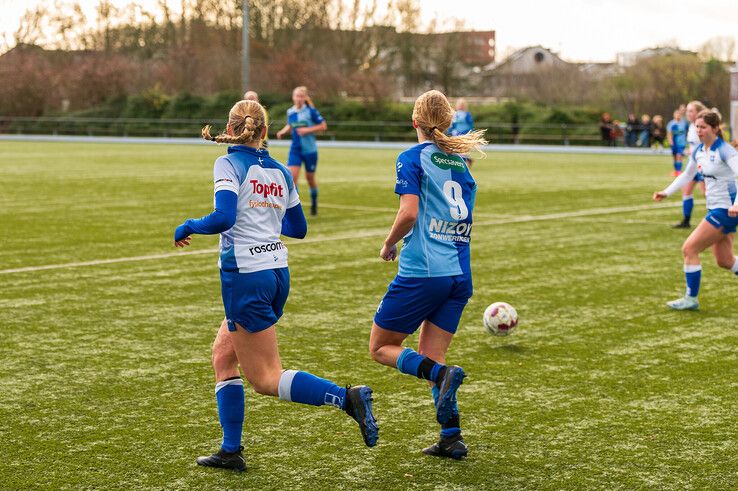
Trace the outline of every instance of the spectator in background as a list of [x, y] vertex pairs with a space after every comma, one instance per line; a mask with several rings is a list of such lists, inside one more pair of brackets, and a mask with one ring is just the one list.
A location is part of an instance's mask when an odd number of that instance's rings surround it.
[[609, 113], [606, 112], [601, 115], [600, 126], [601, 138], [604, 145], [609, 146], [614, 146], [613, 133], [613, 122], [611, 117]]
[[651, 119], [648, 114], [643, 114], [641, 118], [640, 128], [640, 132], [638, 140], [638, 146], [646, 148], [650, 148], [651, 144], [651, 138], [652, 130]]
[[631, 147], [635, 146], [638, 137], [639, 125], [638, 121], [634, 113], [628, 113], [626, 124], [625, 135], [625, 144], [627, 147]]
[[653, 148], [656, 149], [657, 145], [660, 145], [662, 149], [665, 148], [664, 142], [666, 137], [666, 130], [664, 124], [663, 117], [660, 115], [654, 115], [651, 122], [651, 136]]
[[614, 120], [612, 124], [611, 137], [612, 141], [611, 146], [616, 147], [622, 137], [624, 141], [624, 134], [625, 124], [620, 122], [619, 120]]

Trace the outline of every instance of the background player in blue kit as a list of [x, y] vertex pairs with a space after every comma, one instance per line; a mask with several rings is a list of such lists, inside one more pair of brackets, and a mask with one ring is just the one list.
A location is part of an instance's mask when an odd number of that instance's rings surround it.
[[[699, 182], [703, 196], [705, 193], [705, 185], [702, 173], [698, 170], [693, 180], [689, 181], [682, 190], [682, 205], [683, 217], [682, 221], [674, 225], [673, 228], [691, 228], [691, 218], [694, 202], [693, 193], [695, 187]], [[687, 149], [686, 149], [687, 155], [691, 155], [694, 151], [701, 143], [696, 131], [695, 122], [698, 114], [707, 108], [699, 101], [694, 100], [687, 104], [685, 113], [686, 119], [689, 125], [686, 136]]]
[[298, 183], [300, 169], [303, 163], [305, 164], [306, 178], [310, 187], [311, 205], [311, 215], [317, 215], [318, 186], [315, 176], [318, 159], [318, 154], [315, 133], [327, 130], [327, 123], [317, 109], [309, 96], [305, 85], [294, 88], [292, 96], [294, 106], [287, 110], [287, 124], [276, 133], [277, 138], [281, 138], [288, 132], [292, 131], [292, 140], [288, 160], [288, 166], [292, 174], [294, 182]]
[[[456, 110], [453, 116], [451, 126], [449, 127], [448, 134], [454, 136], [464, 135], [474, 130], [474, 121], [472, 116], [468, 109], [466, 101], [464, 98], [459, 98], [456, 102]], [[470, 167], [473, 165], [473, 159], [467, 155], [461, 155]]]
[[213, 348], [213, 364], [216, 370], [215, 391], [223, 437], [221, 448], [216, 454], [196, 459], [199, 465], [245, 471], [241, 442], [244, 413], [244, 391], [239, 366], [256, 392], [289, 401], [318, 406], [332, 405], [345, 411], [358, 422], [366, 446], [375, 446], [378, 436], [378, 428], [372, 413], [372, 390], [365, 386], [345, 388], [303, 371], [283, 370], [278, 350], [275, 326], [283, 312], [290, 286], [286, 247], [280, 239], [280, 234], [296, 238], [306, 237], [307, 225], [290, 172], [261, 148], [267, 130], [265, 109], [257, 102], [242, 100], [234, 105], [229, 114], [227, 134], [211, 137], [208, 126], [203, 129], [203, 138], [221, 143], [231, 143], [227, 154], [218, 158], [214, 164], [215, 212], [200, 219], [188, 219], [175, 230], [174, 240], [177, 247], [189, 246], [191, 234], [220, 234], [220, 270], [222, 297], [227, 321], [219, 330]]
[[[461, 434], [456, 392], [466, 374], [460, 366], [445, 366], [445, 356], [465, 306], [472, 294], [472, 282], [470, 264], [470, 244], [473, 211], [477, 186], [460, 154], [479, 148], [484, 144], [483, 130], [455, 136], [445, 134], [451, 123], [454, 112], [445, 96], [434, 90], [423, 94], [416, 100], [412, 117], [419, 144], [400, 154], [396, 163], [397, 175], [395, 191], [400, 197], [400, 207], [391, 230], [380, 252], [381, 258], [389, 262], [397, 257], [397, 242], [404, 237], [404, 244], [400, 256], [399, 271], [378, 307], [370, 336], [370, 354], [376, 362], [397, 368], [400, 372], [430, 381], [438, 421], [441, 425], [441, 436], [439, 442], [425, 449], [426, 454], [459, 459], [465, 457], [468, 451]], [[403, 340], [421, 327], [418, 351], [402, 347]]]
[[673, 170], [672, 175], [676, 177], [679, 175], [682, 169], [682, 162], [686, 145], [686, 139], [689, 123], [683, 117], [682, 110], [676, 109], [673, 114], [673, 119], [667, 125], [667, 135], [670, 145], [673, 158]]

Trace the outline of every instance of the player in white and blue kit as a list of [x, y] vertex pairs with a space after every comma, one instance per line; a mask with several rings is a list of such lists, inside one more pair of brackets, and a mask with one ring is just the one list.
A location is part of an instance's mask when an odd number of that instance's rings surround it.
[[[682, 205], [683, 217], [682, 221], [673, 226], [673, 228], [691, 228], [691, 217], [694, 205], [694, 200], [693, 195], [695, 187], [699, 182], [703, 196], [705, 193], [705, 188], [704, 179], [701, 172], [698, 171], [693, 180], [688, 182], [682, 191]], [[701, 102], [695, 100], [687, 104], [686, 109], [686, 118], [689, 124], [686, 136], [687, 146], [686, 150], [689, 156], [701, 143], [697, 134], [695, 123], [697, 115], [706, 108]]]
[[684, 297], [667, 303], [670, 308], [677, 310], [696, 310], [700, 307], [697, 298], [700, 286], [702, 268], [700, 263], [699, 254], [706, 249], [711, 247], [718, 266], [729, 270], [738, 275], [738, 260], [733, 251], [733, 243], [738, 221], [738, 188], [736, 182], [738, 178], [738, 151], [724, 141], [720, 129], [720, 117], [716, 112], [705, 110], [698, 114], [695, 124], [701, 143], [692, 153], [684, 172], [665, 189], [654, 194], [654, 200], [660, 201], [677, 191], [694, 178], [697, 172], [702, 172], [706, 185], [706, 197], [708, 212], [705, 218], [686, 240], [682, 249], [684, 257], [684, 269], [687, 287]]
[[[413, 124], [418, 136], [418, 145], [400, 154], [396, 163], [397, 176], [395, 190], [400, 197], [400, 210], [379, 255], [389, 262], [397, 257], [397, 243], [404, 238], [398, 273], [377, 309], [370, 338], [370, 353], [375, 361], [397, 369], [403, 373], [429, 381], [441, 430], [439, 442], [425, 449], [425, 454], [459, 459], [465, 457], [468, 451], [461, 434], [456, 392], [466, 375], [460, 366], [445, 366], [446, 352], [457, 328], [464, 308], [472, 294], [470, 251], [473, 211], [477, 187], [461, 155], [485, 144], [481, 130], [454, 137], [444, 134], [452, 122], [453, 110], [445, 96], [437, 91], [429, 91], [418, 97], [413, 112]], [[403, 340], [421, 327], [418, 351], [402, 347]]]
[[327, 123], [320, 113], [315, 107], [304, 86], [294, 88], [292, 96], [294, 106], [287, 110], [287, 124], [276, 134], [277, 138], [282, 138], [286, 133], [291, 131], [292, 141], [288, 158], [288, 166], [292, 174], [294, 182], [297, 183], [301, 166], [305, 164], [306, 178], [310, 187], [311, 205], [311, 215], [317, 215], [318, 187], [315, 175], [318, 161], [318, 154], [315, 133], [327, 130]]
[[289, 293], [290, 279], [287, 261], [287, 249], [279, 235], [303, 239], [307, 232], [307, 225], [291, 173], [261, 148], [267, 130], [265, 109], [257, 102], [242, 100], [231, 108], [226, 134], [211, 137], [209, 127], [203, 128], [203, 138], [221, 143], [231, 143], [227, 154], [218, 158], [214, 164], [215, 212], [200, 219], [188, 219], [175, 230], [174, 240], [177, 247], [189, 245], [192, 234], [220, 234], [220, 272], [222, 297], [227, 321], [218, 332], [213, 348], [213, 363], [216, 373], [215, 391], [223, 437], [221, 448], [215, 454], [197, 459], [199, 465], [239, 470], [246, 470], [241, 443], [244, 414], [244, 389], [238, 366], [257, 393], [280, 397], [284, 400], [318, 406], [329, 405], [342, 409], [358, 422], [365, 444], [375, 446], [378, 436], [378, 427], [372, 413], [372, 390], [366, 386], [346, 388], [303, 371], [283, 370], [278, 350], [275, 326], [281, 316]]

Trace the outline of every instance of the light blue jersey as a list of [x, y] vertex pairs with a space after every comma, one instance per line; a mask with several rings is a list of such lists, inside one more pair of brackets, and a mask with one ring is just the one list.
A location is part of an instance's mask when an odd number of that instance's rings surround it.
[[461, 155], [446, 154], [431, 142], [423, 142], [400, 154], [397, 161], [397, 178], [395, 192], [400, 195], [414, 194], [419, 196], [419, 211], [418, 218], [411, 232], [405, 237], [400, 256], [398, 276], [414, 278], [453, 276], [471, 273], [469, 248], [471, 239], [472, 217], [477, 187]]
[[303, 136], [299, 136], [296, 128], [314, 126], [322, 123], [324, 119], [317, 109], [306, 104], [299, 109], [293, 106], [287, 110], [287, 123], [292, 127], [292, 142], [290, 151], [305, 154], [312, 154], [317, 152], [316, 138], [315, 134], [310, 134]]
[[678, 120], [680, 121], [672, 120], [667, 124], [667, 130], [672, 133], [673, 140], [675, 148], [676, 147], [682, 148], [686, 147], [687, 141], [687, 134], [689, 126], [689, 122], [684, 119]]
[[466, 134], [470, 132], [474, 129], [474, 122], [471, 113], [467, 111], [457, 110], [454, 114], [451, 125], [448, 132], [452, 136], [456, 136]]

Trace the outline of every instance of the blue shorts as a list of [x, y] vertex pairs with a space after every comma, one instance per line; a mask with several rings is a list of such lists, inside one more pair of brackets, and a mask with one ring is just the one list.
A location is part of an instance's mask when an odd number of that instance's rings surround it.
[[698, 171], [693, 179], [694, 182], [704, 182], [704, 177], [702, 173]]
[[387, 292], [378, 307], [373, 321], [380, 327], [389, 330], [409, 334], [415, 332], [424, 320], [428, 320], [442, 329], [453, 334], [457, 329], [464, 308], [473, 292], [471, 275], [465, 275], [425, 278], [410, 278], [397, 275], [390, 284]]
[[727, 209], [719, 208], [709, 210], [705, 218], [708, 223], [719, 229], [722, 227], [724, 235], [725, 234], [735, 233], [738, 226], [738, 217], [729, 217]]
[[283, 309], [289, 293], [290, 283], [289, 269], [285, 268], [272, 269], [249, 273], [232, 272], [220, 270], [222, 297], [229, 330], [236, 331], [235, 322], [249, 332], [259, 332], [275, 324], [283, 314]]
[[682, 156], [684, 155], [685, 147], [676, 145], [671, 147], [671, 151], [673, 156], [679, 155]]
[[305, 167], [306, 172], [315, 172], [316, 170], [318, 159], [318, 153], [316, 152], [314, 153], [304, 154], [296, 150], [290, 150], [288, 157], [288, 166], [296, 166], [300, 167], [304, 161]]

